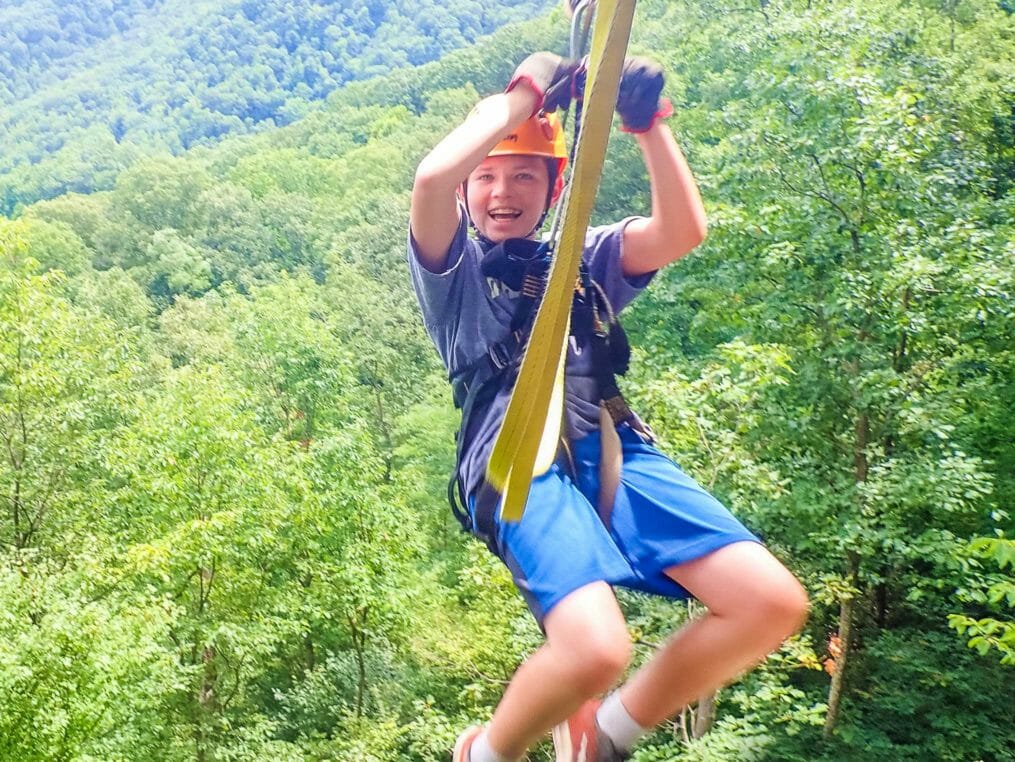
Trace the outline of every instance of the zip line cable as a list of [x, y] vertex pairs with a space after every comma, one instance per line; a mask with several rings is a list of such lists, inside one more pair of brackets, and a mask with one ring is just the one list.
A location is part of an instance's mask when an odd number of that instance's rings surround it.
[[[571, 27], [569, 42], [569, 57], [573, 60], [581, 62], [586, 54], [593, 15], [595, 0], [580, 0], [572, 10]], [[567, 169], [568, 175], [559, 200], [554, 209], [554, 214], [548, 239], [552, 248], [558, 239], [559, 227], [567, 196], [571, 187], [570, 179], [575, 163], [575, 156], [582, 119], [582, 99], [575, 99], [573, 136]], [[570, 111], [566, 111], [562, 117], [562, 126], [566, 127]]]
[[[571, 29], [569, 47], [569, 56], [572, 60], [580, 61], [585, 57], [592, 18], [592, 12], [587, 13], [595, 0], [582, 0], [575, 6], [571, 22]], [[582, 112], [582, 99], [575, 99], [575, 121], [567, 170], [568, 174], [560, 198], [554, 208], [554, 214], [548, 239], [552, 251], [557, 241], [562, 214], [571, 185], [570, 181], [575, 163], [575, 155], [581, 126]], [[562, 126], [567, 127], [568, 110], [562, 117]]]

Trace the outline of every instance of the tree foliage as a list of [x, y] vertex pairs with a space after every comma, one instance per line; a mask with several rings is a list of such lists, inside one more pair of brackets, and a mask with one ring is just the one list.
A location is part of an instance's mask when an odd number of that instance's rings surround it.
[[[462, 726], [487, 719], [513, 669], [541, 640], [503, 566], [459, 532], [443, 501], [456, 421], [442, 372], [419, 322], [404, 263], [409, 187], [419, 158], [529, 51], [563, 45], [559, 10], [413, 69], [509, 19], [507, 7], [389, 3], [180, 5], [155, 1], [106, 3], [104, 13], [54, 1], [0, 10], [8, 98], [65, 109], [32, 138], [4, 143], [30, 157], [5, 175], [5, 210], [40, 197], [0, 228], [0, 759], [272, 759], [443, 760]], [[886, 0], [744, 4], [641, 0], [633, 49], [662, 59], [677, 112], [672, 122], [701, 184], [711, 222], [703, 249], [663, 273], [624, 316], [638, 352], [625, 391], [658, 431], [663, 447], [747, 522], [807, 585], [814, 605], [807, 629], [758, 669], [717, 695], [711, 732], [693, 733], [694, 708], [647, 739], [636, 760], [1013, 759], [1009, 698], [1012, 693], [1011, 499], [1015, 494], [1015, 316], [1012, 297], [1013, 62], [1011, 9], [987, 0], [909, 4]], [[647, 184], [633, 140], [615, 137], [596, 213], [603, 222], [648, 210]], [[693, 611], [634, 594], [621, 596], [642, 659]], [[108, 47], [72, 106], [62, 106], [54, 77], [89, 60], [101, 39]], [[128, 43], [174, 8], [177, 21], [160, 27], [142, 62]]]
[[15, 206], [73, 191], [84, 192], [108, 188], [121, 171], [142, 156], [163, 152], [178, 153], [196, 145], [214, 143], [226, 135], [247, 133], [291, 122], [314, 109], [313, 105], [347, 83], [388, 74], [392, 69], [423, 64], [471, 43], [507, 24], [537, 15], [550, 4], [547, 0], [529, 0], [507, 4], [483, 4], [472, 0], [350, 3], [327, 0], [215, 2], [198, 5], [180, 0], [109, 0], [99, 4], [46, 0], [0, 7], [0, 127], [6, 138], [0, 149], [0, 213], [10, 214]]

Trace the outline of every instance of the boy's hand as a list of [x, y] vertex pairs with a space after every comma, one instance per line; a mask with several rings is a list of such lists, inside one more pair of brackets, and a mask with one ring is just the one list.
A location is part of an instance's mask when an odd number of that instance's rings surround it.
[[621, 78], [616, 109], [622, 120], [622, 130], [629, 133], [644, 133], [651, 129], [658, 120], [669, 116], [674, 112], [669, 99], [660, 98], [664, 82], [663, 67], [649, 59], [641, 57], [630, 57], [625, 60]]
[[569, 105], [572, 95], [572, 81], [577, 63], [548, 52], [538, 52], [530, 55], [519, 65], [506, 89], [508, 93], [523, 81], [537, 93], [538, 101], [533, 113], [541, 109], [548, 112], [565, 108]]

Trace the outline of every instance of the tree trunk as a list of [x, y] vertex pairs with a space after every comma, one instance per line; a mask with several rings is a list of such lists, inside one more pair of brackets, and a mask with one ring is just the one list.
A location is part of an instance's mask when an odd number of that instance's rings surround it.
[[866, 449], [869, 443], [870, 431], [869, 417], [865, 414], [861, 414], [858, 418], [855, 425], [854, 454], [854, 480], [857, 485], [866, 481], [868, 473], [868, 462]]
[[25, 547], [21, 530], [21, 483], [20, 478], [16, 478], [14, 482], [14, 492], [11, 500], [13, 512], [13, 529], [14, 547], [19, 550]]
[[882, 568], [883, 581], [874, 589], [875, 618], [879, 629], [884, 629], [887, 623], [888, 613], [889, 595], [888, 576], [890, 572], [887, 568]]
[[831, 737], [839, 721], [840, 704], [843, 691], [843, 681], [845, 670], [851, 653], [853, 612], [856, 594], [855, 587], [859, 566], [859, 554], [849, 553], [849, 560], [851, 589], [840, 596], [839, 633], [841, 645], [841, 653], [835, 661], [835, 669], [833, 674], [829, 692], [828, 708], [823, 733], [826, 739]]
[[203, 675], [199, 696], [199, 704], [208, 711], [214, 711], [216, 707], [216, 700], [217, 668], [215, 662], [215, 647], [207, 644], [202, 651]]
[[[209, 757], [211, 745], [208, 720], [217, 712], [218, 706], [217, 686], [218, 678], [215, 645], [207, 644], [200, 647], [201, 673], [201, 681], [197, 694], [197, 703], [195, 707], [195, 742], [197, 762], [205, 762]], [[211, 589], [215, 574], [214, 567], [199, 567], [197, 576], [198, 586], [198, 596], [196, 611], [197, 617], [202, 617], [208, 608]]]
[[700, 697], [698, 702], [693, 731], [693, 737], [697, 739], [701, 738], [707, 734], [712, 728], [715, 722], [716, 716], [716, 693], [714, 691], [704, 696]]
[[357, 686], [356, 717], [362, 717], [363, 713], [365, 695], [367, 684], [365, 657], [367, 634], [364, 627], [359, 624], [365, 625], [369, 610], [365, 607], [356, 611], [356, 617], [349, 614], [348, 619], [357, 667]]
[[[316, 668], [316, 651], [312, 633], [309, 628], [303, 639], [303, 665], [305, 670], [309, 672]], [[306, 574], [301, 578], [300, 583], [305, 591], [309, 591], [313, 581], [312, 575]]]
[[[823, 734], [826, 739], [831, 737], [838, 723], [843, 687], [844, 674], [851, 654], [853, 635], [852, 628], [855, 599], [858, 594], [860, 557], [857, 551], [847, 551], [847, 579], [848, 589], [840, 595], [839, 634], [842, 654], [835, 660], [835, 668], [830, 685], [828, 707]], [[867, 480], [869, 467], [867, 452], [870, 435], [870, 422], [866, 413], [861, 413], [857, 418], [854, 430], [854, 482], [859, 485]], [[854, 372], [858, 369], [854, 363]]]
[[394, 453], [390, 427], [386, 421], [384, 404], [379, 381], [372, 384], [374, 392], [377, 415], [375, 423], [382, 438], [385, 468], [383, 479], [384, 483], [390, 483], [392, 479]]

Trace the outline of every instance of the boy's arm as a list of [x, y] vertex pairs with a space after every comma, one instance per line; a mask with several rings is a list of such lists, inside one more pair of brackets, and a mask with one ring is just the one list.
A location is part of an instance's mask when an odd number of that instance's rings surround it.
[[433, 273], [445, 271], [449, 247], [460, 222], [456, 194], [457, 189], [497, 144], [540, 107], [551, 110], [561, 105], [570, 97], [572, 66], [558, 56], [548, 53], [535, 53], [524, 60], [516, 70], [506, 92], [489, 97], [480, 102], [466, 120], [441, 141], [421, 162], [416, 171], [410, 205], [410, 226], [421, 264]]
[[625, 276], [632, 277], [657, 270], [690, 252], [705, 239], [707, 228], [706, 215], [694, 177], [669, 127], [657, 121], [647, 132], [636, 134], [649, 175], [652, 206], [650, 218], [635, 218], [625, 228], [623, 242], [622, 270]]
[[651, 60], [640, 58], [629, 58], [625, 63], [619, 91], [617, 107], [625, 132], [636, 134], [649, 175], [652, 204], [651, 217], [635, 219], [626, 226], [623, 241], [622, 271], [627, 277], [636, 276], [657, 270], [691, 251], [704, 240], [707, 229], [706, 216], [695, 180], [670, 130], [661, 120], [673, 112], [669, 101], [661, 97], [663, 82], [662, 68]]
[[458, 188], [496, 145], [532, 113], [538, 102], [538, 95], [531, 87], [517, 87], [508, 92], [495, 95], [481, 101], [466, 120], [441, 141], [421, 162], [416, 171], [410, 205], [410, 228], [421, 264], [431, 272], [442, 272], [445, 268], [449, 247], [460, 222], [456, 194]]

